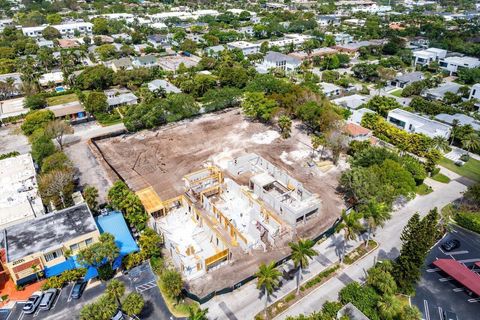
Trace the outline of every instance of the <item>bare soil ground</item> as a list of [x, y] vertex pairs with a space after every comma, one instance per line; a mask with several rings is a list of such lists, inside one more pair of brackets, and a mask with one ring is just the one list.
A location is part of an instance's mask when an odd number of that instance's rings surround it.
[[17, 151], [21, 154], [24, 154], [30, 152], [31, 148], [28, 142], [27, 137], [22, 134], [19, 124], [10, 124], [0, 127], [0, 154], [8, 153], [10, 152]]
[[[171, 125], [155, 130], [120, 136], [97, 141], [98, 146], [105, 160], [120, 174], [135, 192], [151, 185], [163, 200], [177, 196], [185, 191], [182, 177], [209, 164], [214, 164], [225, 169], [229, 160], [247, 153], [256, 153], [288, 172], [321, 198], [322, 202], [321, 212], [297, 229], [297, 236], [306, 237], [316, 236], [328, 228], [338, 217], [343, 206], [341, 198], [336, 192], [339, 176], [345, 165], [344, 162], [324, 173], [316, 166], [309, 166], [311, 151], [309, 137], [297, 123], [292, 129], [292, 136], [287, 140], [282, 139], [276, 129], [261, 123], [249, 121], [236, 109], [221, 113], [205, 115], [199, 118]], [[292, 240], [292, 235], [287, 235], [272, 250], [246, 255], [240, 259], [236, 256], [233, 263], [209, 272], [205, 277], [189, 282], [190, 290], [201, 296], [213, 290], [229, 286], [254, 273], [260, 263], [282, 258], [289, 253], [288, 242]]]

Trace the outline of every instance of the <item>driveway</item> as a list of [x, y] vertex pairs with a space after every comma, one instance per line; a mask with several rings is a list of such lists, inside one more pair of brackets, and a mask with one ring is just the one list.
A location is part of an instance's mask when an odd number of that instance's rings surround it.
[[[477, 315], [480, 307], [479, 302], [467, 302], [471, 297], [462, 290], [463, 288], [453, 280], [447, 280], [446, 275], [440, 272], [430, 264], [437, 259], [455, 259], [471, 268], [475, 261], [480, 261], [480, 235], [474, 233], [457, 227], [447, 234], [444, 239], [434, 246], [427, 257], [424, 267], [422, 271], [421, 279], [416, 288], [416, 294], [412, 299], [412, 304], [416, 305], [422, 313], [423, 319], [430, 320], [443, 320], [440, 315], [444, 311], [454, 312], [458, 317], [458, 319], [478, 319]], [[439, 246], [445, 241], [454, 238], [460, 240], [461, 247], [450, 252], [446, 252]]]
[[[148, 262], [147, 262], [133, 269], [127, 274], [121, 274], [115, 278], [126, 284], [126, 292], [139, 292], [143, 297], [146, 305], [139, 316], [140, 319], [151, 320], [167, 320], [176, 319], [169, 311], [161, 295], [154, 275]], [[106, 284], [98, 281], [94, 284], [89, 284], [80, 299], [69, 299], [73, 284], [71, 284], [62, 289], [55, 303], [50, 311], [41, 311], [37, 310], [33, 315], [27, 315], [22, 312], [23, 303], [19, 302], [12, 309], [8, 320], [20, 320], [37, 319], [54, 320], [79, 319], [80, 310], [86, 304], [96, 301], [100, 295], [104, 293]]]

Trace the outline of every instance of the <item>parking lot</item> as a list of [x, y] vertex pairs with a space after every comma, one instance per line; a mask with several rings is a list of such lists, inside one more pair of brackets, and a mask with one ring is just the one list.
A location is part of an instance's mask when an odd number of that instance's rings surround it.
[[[48, 320], [79, 319], [79, 314], [81, 309], [85, 304], [95, 302], [104, 291], [106, 286], [105, 282], [97, 282], [88, 286], [84, 292], [80, 299], [70, 299], [70, 293], [74, 285], [71, 284], [63, 288], [49, 311], [41, 311], [37, 310], [34, 314], [26, 314], [22, 312], [23, 303], [17, 303], [6, 319], [11, 320], [45, 319]], [[154, 275], [148, 263], [145, 263], [131, 270], [128, 274], [122, 274], [116, 278], [125, 283], [127, 293], [135, 291], [141, 294], [144, 298], [146, 304], [139, 317], [141, 319], [170, 320], [172, 316], [165, 304], [157, 286]], [[1, 313], [0, 319], [3, 319]]]
[[[444, 320], [442, 315], [444, 311], [449, 311], [455, 313], [460, 320], [480, 319], [480, 301], [477, 301], [467, 294], [459, 284], [449, 278], [431, 265], [436, 259], [455, 259], [471, 269], [475, 261], [480, 261], [480, 236], [460, 228], [455, 228], [449, 233], [434, 247], [433, 247], [426, 260], [426, 264], [422, 272], [421, 279], [416, 289], [416, 294], [412, 299], [412, 304], [416, 305], [420, 310], [425, 320]], [[450, 239], [458, 239], [461, 243], [460, 247], [449, 252], [446, 252], [439, 246], [445, 241]]]

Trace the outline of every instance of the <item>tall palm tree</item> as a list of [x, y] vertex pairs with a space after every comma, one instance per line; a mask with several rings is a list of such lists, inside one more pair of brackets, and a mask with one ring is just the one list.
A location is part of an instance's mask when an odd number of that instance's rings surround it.
[[198, 308], [189, 308], [189, 313], [188, 320], [207, 320], [207, 316], [206, 316], [208, 312], [208, 308], [204, 309]]
[[480, 138], [478, 134], [476, 133], [469, 133], [463, 137], [461, 141], [462, 145], [462, 147], [468, 151], [468, 152], [480, 150]]
[[107, 285], [106, 291], [108, 295], [111, 295], [116, 301], [120, 308], [121, 304], [120, 298], [124, 295], [125, 291], [125, 286], [122, 282], [117, 279], [112, 279]]
[[357, 212], [353, 210], [349, 213], [343, 210], [341, 216], [342, 222], [337, 225], [336, 230], [337, 233], [344, 232], [344, 236], [343, 247], [340, 258], [340, 261], [343, 262], [345, 255], [346, 248], [348, 241], [357, 239], [357, 235], [363, 230], [360, 220], [362, 218], [362, 214]]
[[449, 144], [448, 140], [443, 137], [439, 136], [435, 136], [432, 140], [432, 144], [433, 148], [443, 152], [447, 151], [449, 148]]
[[292, 251], [291, 257], [293, 261], [296, 268], [298, 268], [297, 275], [297, 294], [299, 293], [300, 287], [300, 280], [301, 274], [303, 269], [308, 267], [309, 263], [309, 259], [318, 254], [316, 250], [312, 249], [316, 242], [310, 239], [303, 239], [305, 240], [300, 239], [297, 243], [291, 242], [289, 245]]
[[452, 127], [450, 141], [450, 145], [452, 145], [454, 141], [455, 137], [455, 134], [457, 129], [459, 125], [459, 121], [458, 119], [454, 119], [452, 122]]
[[377, 306], [379, 310], [381, 316], [385, 319], [393, 319], [400, 313], [401, 309], [401, 305], [399, 301], [395, 296], [391, 295], [386, 295], [378, 302]]
[[370, 238], [371, 234], [376, 232], [375, 231], [379, 226], [382, 227], [387, 220], [391, 217], [390, 211], [388, 206], [384, 203], [379, 202], [372, 198], [368, 203], [361, 207], [360, 210], [363, 216], [367, 220], [368, 228], [368, 232], [367, 245]]
[[267, 312], [267, 308], [270, 294], [278, 287], [279, 283], [279, 279], [281, 275], [280, 271], [275, 267], [275, 262], [273, 261], [267, 265], [263, 263], [259, 266], [259, 269], [256, 274], [257, 278], [258, 278], [257, 283], [257, 289], [264, 291], [266, 297], [265, 304], [265, 310], [264, 308], [265, 316], [265, 320], [268, 317]]

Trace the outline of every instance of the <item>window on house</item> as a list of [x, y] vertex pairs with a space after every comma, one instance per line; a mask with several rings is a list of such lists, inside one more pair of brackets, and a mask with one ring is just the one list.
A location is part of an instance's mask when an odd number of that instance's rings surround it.
[[89, 245], [93, 243], [93, 239], [91, 238], [89, 238], [85, 240], [86, 245]]
[[78, 244], [74, 244], [70, 246], [70, 250], [73, 251], [74, 251], [79, 249], [79, 244], [77, 243]]
[[55, 259], [60, 257], [63, 254], [61, 249], [59, 249], [45, 254], [44, 257], [47, 262], [48, 262]]

